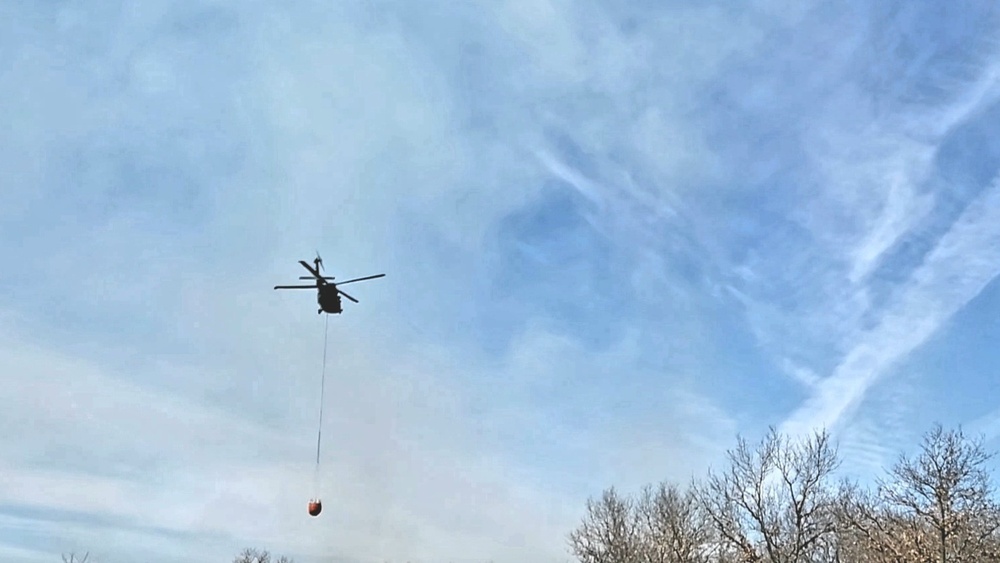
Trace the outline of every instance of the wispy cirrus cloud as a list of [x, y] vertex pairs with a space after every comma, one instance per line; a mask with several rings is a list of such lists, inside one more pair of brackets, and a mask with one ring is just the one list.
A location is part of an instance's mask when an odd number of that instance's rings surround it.
[[836, 371], [822, 383], [815, 398], [785, 423], [787, 428], [800, 431], [816, 425], [818, 421], [835, 422], [843, 418], [850, 407], [855, 406], [878, 376], [929, 338], [948, 318], [974, 298], [1000, 273], [1000, 215], [1000, 185], [994, 183], [972, 202], [911, 276], [910, 280], [885, 309], [877, 325], [862, 335], [859, 343], [839, 365]]
[[[983, 117], [982, 112], [996, 104], [994, 65], [989, 59], [993, 30], [965, 44], [963, 75], [945, 76], [947, 64], [956, 69], [961, 64], [941, 58], [948, 41], [931, 41], [915, 56], [916, 62], [904, 71], [903, 80], [923, 74], [938, 88], [939, 96], [910, 99], [912, 91], [903, 90], [890, 102], [883, 97], [876, 120], [864, 127], [836, 126], [812, 138], [823, 196], [799, 213], [809, 233], [825, 233], [831, 258], [829, 268], [816, 270], [826, 286], [814, 300], [816, 320], [805, 320], [833, 338], [835, 352], [830, 373], [805, 403], [783, 422], [784, 430], [801, 432], [820, 426], [840, 426], [847, 423], [872, 386], [944, 326], [951, 317], [977, 296], [997, 274], [995, 219], [995, 181], [984, 184], [949, 175], [950, 149], [964, 143], [964, 152], [983, 151], [965, 131]], [[898, 447], [898, 438], [884, 428], [853, 437], [867, 443]], [[896, 26], [913, 15], [906, 10], [890, 19], [878, 19], [882, 38], [905, 32]], [[962, 25], [958, 10], [939, 26]], [[978, 162], [996, 170], [997, 162], [989, 157]]]

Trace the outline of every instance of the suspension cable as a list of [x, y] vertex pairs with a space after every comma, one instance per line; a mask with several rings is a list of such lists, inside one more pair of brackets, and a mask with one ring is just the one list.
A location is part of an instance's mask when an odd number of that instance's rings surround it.
[[321, 376], [321, 387], [318, 430], [316, 454], [316, 470], [318, 475], [320, 464], [321, 438], [323, 419], [324, 396], [325, 390], [325, 374], [327, 359], [329, 316], [327, 313], [325, 323], [323, 358]]

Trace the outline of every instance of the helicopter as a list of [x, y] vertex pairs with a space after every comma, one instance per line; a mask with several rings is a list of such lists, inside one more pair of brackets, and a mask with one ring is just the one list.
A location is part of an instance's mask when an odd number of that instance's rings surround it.
[[283, 285], [274, 286], [274, 290], [285, 289], [317, 289], [317, 302], [319, 306], [317, 313], [339, 314], [343, 312], [342, 303], [340, 297], [342, 295], [355, 303], [359, 303], [358, 300], [339, 289], [337, 285], [340, 285], [384, 277], [386, 274], [381, 274], [353, 279], [337, 283], [331, 282], [336, 278], [324, 276], [320, 273], [323, 269], [321, 257], [317, 254], [312, 267], [305, 260], [299, 260], [299, 264], [309, 271], [312, 276], [301, 276], [299, 280], [315, 280], [315, 285]]

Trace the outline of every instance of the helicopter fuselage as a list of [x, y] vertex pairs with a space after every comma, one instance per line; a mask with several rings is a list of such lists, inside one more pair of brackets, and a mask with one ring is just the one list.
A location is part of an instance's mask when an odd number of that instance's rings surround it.
[[339, 293], [334, 285], [330, 284], [318, 286], [317, 301], [320, 307], [320, 313], [325, 312], [329, 314], [340, 314], [343, 312], [341, 299]]

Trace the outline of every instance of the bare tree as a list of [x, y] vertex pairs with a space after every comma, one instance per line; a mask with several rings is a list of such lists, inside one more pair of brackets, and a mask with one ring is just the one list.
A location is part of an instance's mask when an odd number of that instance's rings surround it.
[[86, 552], [81, 559], [76, 557], [75, 553], [65, 554], [62, 555], [62, 559], [64, 563], [86, 563], [89, 558], [89, 552]]
[[642, 543], [640, 535], [639, 519], [635, 504], [631, 499], [619, 495], [613, 487], [604, 492], [600, 500], [587, 499], [587, 513], [582, 524], [569, 535], [570, 551], [582, 563], [635, 563], [640, 560]]
[[[241, 553], [234, 558], [233, 563], [272, 563], [272, 559], [269, 551], [249, 548], [245, 548]], [[280, 556], [273, 563], [292, 563], [294, 561], [284, 556]]]
[[939, 425], [925, 435], [920, 452], [911, 459], [903, 455], [871, 493], [845, 480], [837, 490], [829, 482], [840, 462], [827, 432], [817, 433], [800, 443], [791, 443], [772, 429], [760, 443], [752, 446], [742, 437], [728, 455], [728, 467], [685, 491], [666, 483], [644, 489], [637, 500], [620, 497], [612, 487], [598, 500], [588, 500], [587, 515], [582, 525], [569, 535], [573, 553], [581, 563], [977, 563], [1000, 560], [1000, 506], [994, 497], [994, 486], [985, 466], [992, 456], [984, 450], [982, 441], [968, 440], [961, 431], [945, 432]]
[[939, 424], [932, 431], [925, 434], [920, 452], [913, 459], [902, 455], [887, 477], [879, 481], [876, 495], [864, 499], [854, 490], [842, 503], [841, 516], [855, 537], [864, 543], [875, 561], [912, 561], [946, 563], [968, 563], [1000, 559], [1000, 508], [993, 499], [994, 488], [985, 465], [993, 455], [984, 450], [982, 441], [968, 440], [961, 431], [945, 431]]
[[838, 548], [842, 561], [853, 563], [899, 563], [922, 562], [927, 559], [921, 555], [932, 551], [927, 539], [932, 535], [927, 526], [900, 510], [881, 501], [878, 496], [858, 488], [855, 484], [844, 483], [839, 495], [837, 516], [840, 523], [838, 533]]
[[705, 484], [698, 488], [699, 497], [718, 535], [722, 552], [729, 558], [749, 563], [820, 563], [824, 561], [836, 561], [836, 497], [828, 483], [839, 464], [837, 453], [826, 432], [817, 433], [799, 445], [782, 438], [773, 428], [755, 449], [739, 437], [737, 448], [728, 452], [730, 467], [719, 475], [711, 471]]
[[708, 563], [713, 541], [711, 524], [693, 489], [682, 491], [674, 484], [661, 483], [656, 489], [649, 487], [645, 488], [636, 507], [639, 524], [639, 533], [641, 560], [647, 563]]

